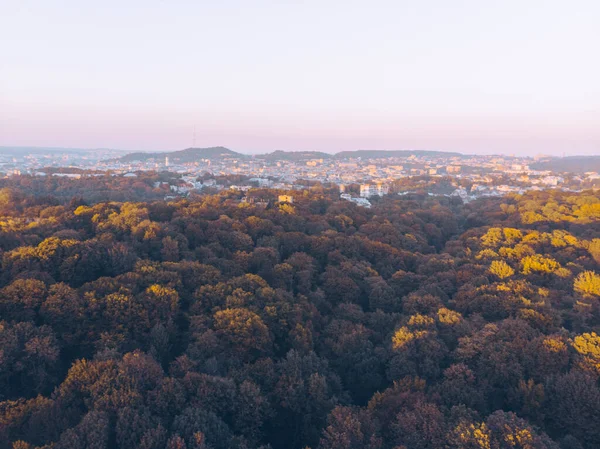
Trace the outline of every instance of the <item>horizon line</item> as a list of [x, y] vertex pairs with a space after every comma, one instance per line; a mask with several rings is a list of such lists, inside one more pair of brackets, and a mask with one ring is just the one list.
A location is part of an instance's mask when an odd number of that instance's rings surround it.
[[334, 156], [340, 153], [348, 152], [367, 151], [384, 151], [393, 152], [397, 151], [408, 152], [432, 152], [454, 154], [459, 154], [462, 156], [486, 156], [491, 157], [495, 156], [536, 159], [536, 157], [557, 158], [561, 159], [568, 157], [600, 157], [600, 154], [592, 155], [581, 154], [567, 155], [558, 155], [546, 154], [528, 155], [520, 156], [516, 154], [506, 153], [495, 153], [485, 154], [469, 153], [457, 151], [433, 149], [350, 149], [333, 152], [321, 150], [285, 150], [277, 149], [268, 151], [247, 153], [241, 150], [235, 150], [223, 145], [200, 147], [189, 147], [173, 150], [134, 150], [115, 148], [95, 147], [79, 148], [81, 147], [41, 146], [19, 145], [0, 145], [0, 153], [2, 150], [21, 149], [55, 151], [78, 151], [91, 152], [100, 150], [122, 152], [127, 154], [140, 153], [152, 154], [157, 153], [171, 153], [193, 149], [223, 148], [244, 155], [251, 156], [255, 156], [271, 154], [276, 152], [291, 153], [300, 153], [307, 152], [322, 153]]

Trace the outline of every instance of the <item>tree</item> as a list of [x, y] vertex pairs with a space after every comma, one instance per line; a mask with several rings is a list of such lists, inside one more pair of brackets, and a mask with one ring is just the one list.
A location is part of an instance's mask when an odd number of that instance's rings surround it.
[[150, 411], [146, 408], [142, 408], [137, 410], [130, 407], [126, 407], [118, 411], [116, 427], [116, 439], [118, 446], [122, 448], [137, 447], [148, 431], [157, 427], [158, 423], [156, 419], [152, 417]]
[[162, 246], [161, 253], [163, 261], [172, 261], [170, 262], [178, 261], [180, 252], [179, 246], [177, 240], [176, 240], [169, 236], [162, 239]]
[[489, 271], [500, 279], [504, 279], [512, 276], [515, 272], [513, 268], [509, 266], [506, 262], [499, 260], [493, 260], [490, 266]]
[[377, 426], [370, 414], [366, 410], [356, 409], [349, 407], [338, 406], [332, 410], [327, 419], [327, 426], [324, 430], [319, 445], [319, 449], [378, 449], [382, 447], [382, 441], [378, 434]]
[[207, 445], [216, 449], [227, 449], [231, 447], [231, 441], [233, 436], [229, 427], [225, 422], [212, 412], [207, 412], [201, 408], [189, 407], [183, 410], [181, 414], [175, 417], [172, 427], [174, 432], [182, 437], [188, 443], [192, 442], [196, 439], [195, 436], [200, 432], [205, 436]]
[[596, 424], [600, 419], [600, 390], [598, 389], [596, 377], [584, 372], [571, 371], [570, 373], [552, 377], [546, 382], [545, 392], [546, 399], [544, 407], [548, 428], [554, 429], [565, 434], [570, 434], [590, 448], [599, 447], [600, 443], [600, 430]]
[[46, 326], [37, 327], [29, 322], [16, 323], [12, 324], [1, 320], [0, 325], [0, 391], [3, 396], [12, 398], [40, 393], [48, 393], [47, 389], [53, 384], [54, 377], [59, 366], [59, 359], [60, 353], [58, 343], [55, 336], [50, 327]]
[[36, 320], [39, 309], [42, 304], [47, 293], [46, 284], [40, 280], [32, 279], [18, 279], [0, 291], [0, 315], [3, 319], [21, 321]]
[[581, 358], [579, 362], [580, 366], [585, 370], [590, 370], [600, 375], [600, 337], [595, 332], [591, 332], [576, 336], [573, 341], [573, 346]]
[[235, 351], [244, 358], [252, 357], [270, 352], [271, 342], [271, 338], [269, 334], [269, 330], [260, 317], [256, 314], [245, 308], [235, 308], [218, 311], [214, 316], [214, 327], [217, 335], [225, 340], [230, 346]]
[[259, 441], [262, 434], [262, 428], [264, 421], [270, 413], [268, 400], [264, 397], [259, 386], [251, 381], [245, 379], [240, 385], [233, 410], [234, 416], [233, 425], [235, 429], [244, 435], [251, 441]]
[[524, 257], [521, 261], [522, 269], [523, 274], [528, 275], [535, 272], [544, 274], [557, 272], [561, 267], [559, 263], [554, 259], [550, 257], [545, 257], [539, 254]]
[[461, 421], [448, 435], [448, 439], [449, 447], [453, 449], [492, 449], [491, 436], [491, 432], [485, 423], [471, 423], [467, 421]]
[[443, 381], [440, 385], [438, 391], [445, 405], [449, 407], [462, 404], [474, 409], [478, 409], [483, 403], [484, 398], [480, 389], [477, 385], [475, 374], [466, 364], [453, 364], [444, 371], [444, 376]]
[[272, 435], [272, 442], [276, 445], [298, 448], [317, 444], [328, 414], [337, 404], [342, 392], [340, 379], [331, 372], [326, 361], [320, 358], [313, 352], [303, 356], [292, 349], [277, 365], [277, 379], [274, 384], [273, 397], [273, 404], [277, 406], [274, 411], [275, 415], [271, 424], [276, 426], [276, 430]]
[[51, 286], [47, 296], [40, 309], [40, 315], [45, 323], [50, 324], [61, 340], [69, 347], [78, 346], [83, 346], [90, 343], [85, 339], [85, 330], [84, 320], [86, 309], [84, 301], [76, 290], [63, 283], [58, 283]]
[[577, 276], [574, 282], [574, 290], [579, 293], [585, 296], [600, 296], [600, 276], [593, 271], [584, 271]]
[[396, 420], [392, 425], [392, 431], [394, 435], [396, 444], [399, 446], [404, 445], [405, 447], [417, 449], [425, 449], [443, 447], [445, 442], [446, 426], [443, 415], [439, 408], [433, 404], [419, 401], [409, 408], [401, 412], [396, 416]]
[[109, 433], [110, 429], [108, 416], [105, 413], [93, 411], [85, 415], [79, 424], [73, 428], [63, 433], [60, 439], [55, 446], [56, 449], [70, 449], [74, 448], [91, 449], [108, 449]]
[[534, 428], [528, 423], [511, 412], [497, 411], [487, 418], [486, 424], [490, 431], [492, 445], [501, 449], [559, 449], [558, 445], [545, 434], [538, 434]]

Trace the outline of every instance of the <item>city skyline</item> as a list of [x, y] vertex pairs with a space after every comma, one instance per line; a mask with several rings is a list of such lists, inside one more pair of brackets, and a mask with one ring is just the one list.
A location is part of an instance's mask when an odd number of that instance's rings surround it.
[[214, 4], [183, 2], [173, 5], [157, 1], [77, 5], [73, 2], [0, 2], [0, 40], [11, 44], [0, 47], [0, 145], [125, 149], [131, 151], [161, 151], [191, 148], [196, 127], [196, 147], [223, 146], [251, 154], [281, 150], [292, 151], [313, 150], [331, 153], [347, 150], [438, 150], [470, 154], [577, 155], [600, 155], [600, 61], [592, 56], [599, 38], [600, 3], [584, 0], [569, 3], [535, 0], [497, 4], [467, 0], [449, 5], [440, 1], [418, 2], [379, 1], [367, 7], [359, 2], [303, 2], [302, 6], [264, 1], [248, 5], [235, 0]]

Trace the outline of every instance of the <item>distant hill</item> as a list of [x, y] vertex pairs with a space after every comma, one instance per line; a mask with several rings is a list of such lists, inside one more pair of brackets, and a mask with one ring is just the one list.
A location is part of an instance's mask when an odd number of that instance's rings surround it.
[[37, 154], [60, 153], [86, 153], [102, 151], [126, 152], [123, 150], [117, 150], [106, 148], [73, 148], [51, 147], [42, 147], [20, 146], [0, 146], [0, 154], [6, 154], [20, 156], [27, 154]]
[[457, 157], [465, 156], [463, 154], [454, 152], [431, 151], [423, 150], [358, 150], [354, 151], [344, 151], [334, 154], [335, 159], [357, 158], [359, 157], [368, 159], [369, 158], [379, 158], [402, 157], [408, 157], [412, 155], [421, 156], [434, 156]]
[[[267, 153], [254, 156], [256, 158], [273, 162], [278, 161], [286, 161], [295, 162], [316, 159], [333, 159], [362, 158], [366, 159], [373, 158], [408, 157], [412, 155], [421, 156], [463, 157], [461, 153], [436, 151], [416, 150], [367, 150], [345, 151], [334, 154], [316, 151], [283, 151], [279, 150], [271, 153]], [[154, 161], [163, 161], [168, 156], [171, 163], [182, 163], [195, 162], [202, 159], [219, 160], [225, 158], [237, 158], [241, 159], [253, 157], [230, 150], [224, 147], [212, 147], [210, 148], [189, 148], [181, 151], [152, 153], [142, 152], [130, 153], [116, 160], [124, 163]]]
[[256, 158], [264, 159], [270, 161], [290, 161], [294, 162], [301, 161], [316, 159], [330, 159], [334, 155], [327, 153], [315, 151], [283, 151], [279, 150], [271, 153], [261, 154], [263, 155], [257, 155]]
[[132, 162], [139, 161], [143, 162], [153, 160], [160, 161], [164, 161], [165, 157], [169, 158], [170, 162], [175, 163], [184, 163], [195, 162], [204, 159], [217, 160], [225, 158], [246, 158], [249, 156], [235, 152], [224, 147], [212, 147], [208, 148], [190, 148], [178, 151], [170, 152], [150, 153], [140, 152], [127, 154], [117, 160], [127, 163]]
[[570, 156], [572, 157], [554, 158], [536, 163], [532, 164], [530, 168], [537, 170], [550, 170], [556, 172], [568, 172], [575, 173], [596, 172], [600, 172], [600, 156]]

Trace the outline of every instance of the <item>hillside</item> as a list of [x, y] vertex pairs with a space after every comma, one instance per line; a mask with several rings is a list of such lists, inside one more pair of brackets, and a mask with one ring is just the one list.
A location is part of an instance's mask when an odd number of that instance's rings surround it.
[[380, 158], [403, 157], [408, 157], [412, 155], [421, 156], [431, 156], [460, 157], [464, 156], [462, 153], [435, 151], [415, 150], [356, 150], [354, 151], [345, 151], [339, 152], [334, 155], [335, 159], [358, 158], [358, 157], [365, 158]]
[[147, 161], [152, 160], [160, 161], [168, 157], [172, 163], [184, 163], [195, 162], [202, 159], [207, 159], [216, 160], [229, 157], [244, 158], [249, 157], [223, 147], [211, 147], [209, 148], [190, 148], [178, 151], [170, 152], [151, 153], [139, 152], [127, 154], [117, 160], [123, 162]]
[[[435, 151], [411, 150], [366, 150], [344, 151], [333, 154], [316, 151], [284, 151], [278, 150], [273, 152], [256, 155], [257, 158], [272, 162], [279, 161], [288, 161], [292, 162], [305, 161], [313, 159], [343, 159], [360, 157], [365, 159], [374, 158], [407, 157], [412, 155], [421, 156], [463, 157], [461, 153]], [[212, 147], [210, 148], [190, 148], [178, 151], [153, 153], [141, 152], [130, 153], [116, 160], [123, 163], [154, 161], [163, 161], [168, 156], [171, 163], [184, 163], [193, 162], [203, 159], [219, 160], [225, 158], [247, 158], [252, 157], [223, 147]]]
[[271, 153], [262, 154], [255, 157], [270, 161], [304, 161], [314, 159], [330, 159], [334, 155], [327, 153], [315, 151], [284, 151], [278, 150]]
[[575, 173], [596, 172], [600, 172], [600, 156], [570, 156], [572, 157], [554, 158], [536, 163], [530, 167], [537, 170], [550, 170], [556, 172], [568, 172]]

